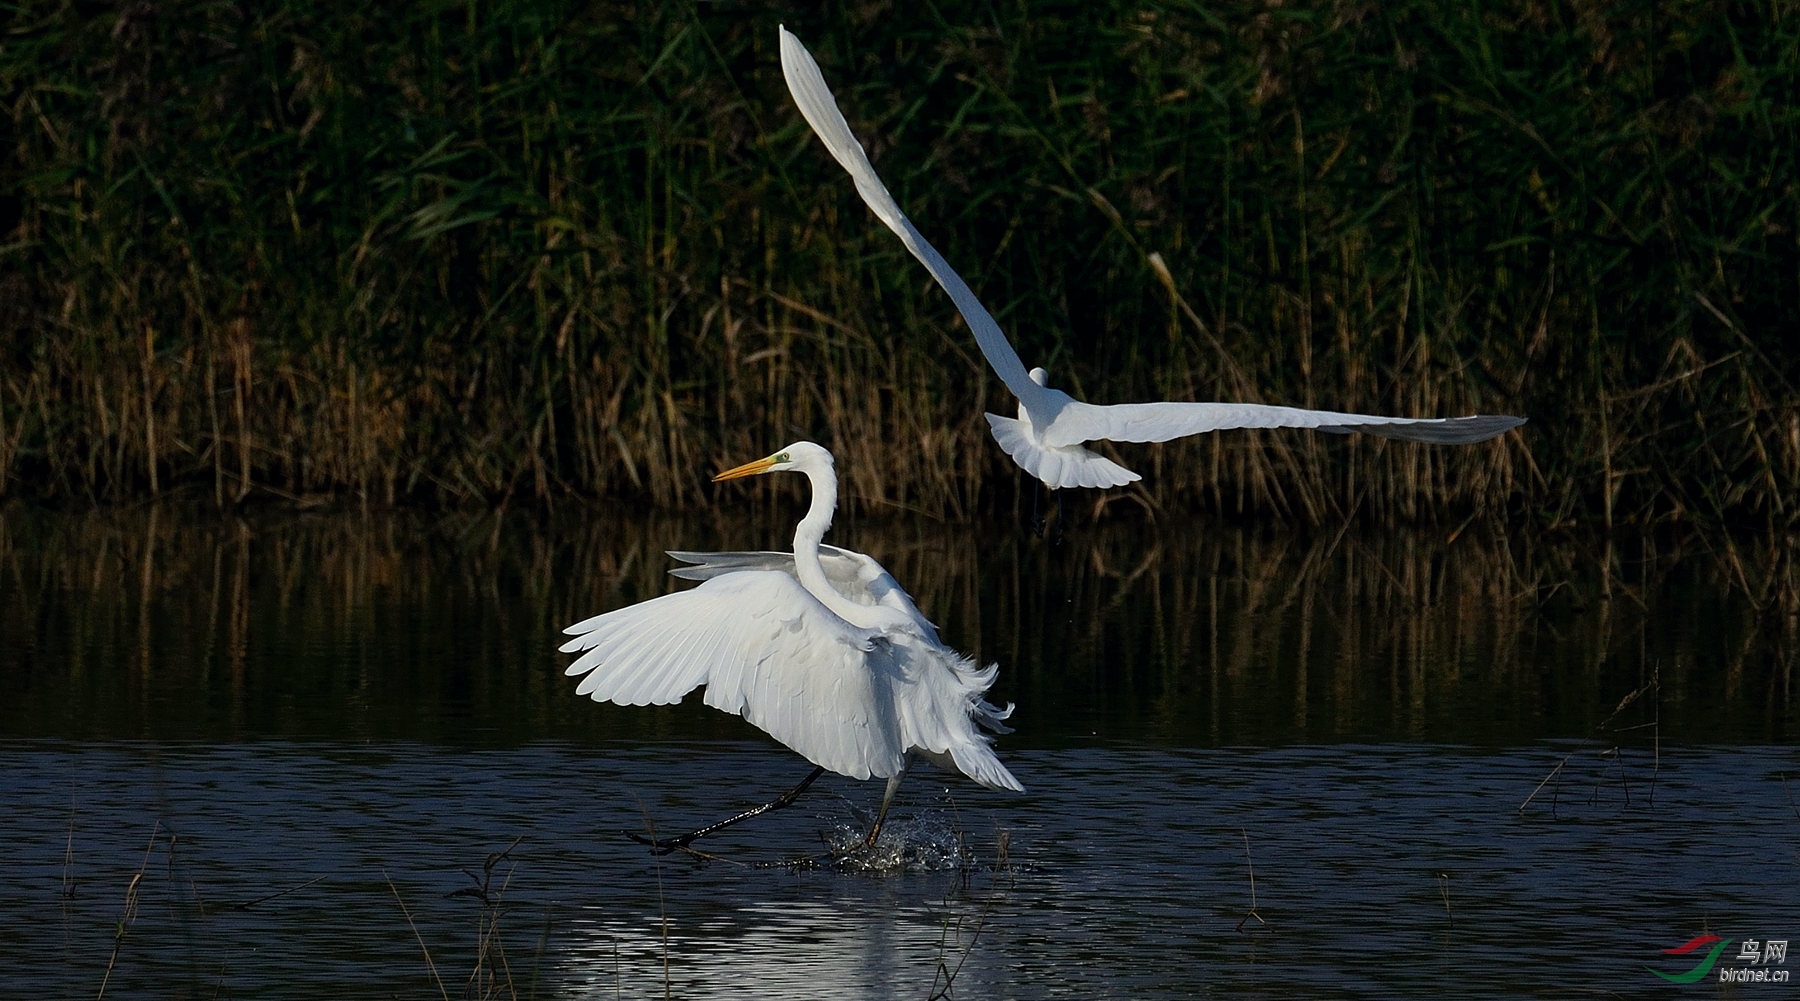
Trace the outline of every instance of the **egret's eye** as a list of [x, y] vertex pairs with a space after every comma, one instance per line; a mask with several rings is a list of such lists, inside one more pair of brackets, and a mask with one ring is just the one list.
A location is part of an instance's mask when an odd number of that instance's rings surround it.
[[775, 461], [778, 463], [786, 463], [791, 461], [788, 452], [782, 452], [775, 457]]

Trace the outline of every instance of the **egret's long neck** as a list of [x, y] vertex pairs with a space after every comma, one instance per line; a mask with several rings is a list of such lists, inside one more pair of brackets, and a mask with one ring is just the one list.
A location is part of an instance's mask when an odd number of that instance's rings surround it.
[[806, 469], [805, 473], [812, 488], [812, 498], [808, 511], [796, 526], [793, 544], [797, 577], [807, 590], [836, 612], [838, 603], [849, 603], [827, 582], [819, 557], [820, 544], [831, 524], [837, 500], [837, 482], [833, 471], [828, 468], [822, 470]]
[[802, 586], [835, 614], [854, 625], [865, 628], [872, 628], [886, 621], [877, 609], [859, 604], [843, 596], [827, 580], [819, 556], [821, 540], [830, 526], [837, 502], [838, 489], [835, 474], [830, 468], [820, 469], [805, 469], [812, 488], [812, 501], [807, 513], [797, 525], [794, 537], [794, 548], [796, 575]]

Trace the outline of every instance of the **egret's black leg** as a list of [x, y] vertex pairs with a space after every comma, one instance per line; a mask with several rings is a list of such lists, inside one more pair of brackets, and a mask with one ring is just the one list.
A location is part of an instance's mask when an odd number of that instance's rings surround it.
[[[1061, 541], [1064, 516], [1064, 490], [1046, 487], [1042, 481], [1032, 475], [1033, 491], [1033, 502], [1030, 526], [1034, 537], [1045, 538], [1047, 534], [1052, 542], [1057, 544]], [[1050, 518], [1044, 510], [1043, 495], [1047, 489], [1055, 496], [1055, 505], [1054, 518]]]
[[654, 854], [667, 854], [676, 850], [685, 848], [693, 841], [746, 820], [790, 805], [826, 771], [822, 766], [816, 768], [795, 786], [772, 801], [719, 822], [675, 838], [654, 839], [629, 831], [623, 832], [631, 839], [651, 847]]
[[[1046, 488], [1043, 482], [1036, 477], [1029, 474], [1033, 487], [1033, 500], [1030, 525], [1034, 537], [1043, 538], [1049, 525], [1043, 505], [1043, 495]], [[1057, 493], [1058, 513], [1057, 521], [1060, 525], [1060, 513], [1061, 499], [1060, 492], [1051, 491]]]
[[1044, 491], [1048, 490], [1057, 495], [1057, 516], [1053, 541], [1062, 539], [1062, 492], [1053, 486], [1044, 486], [1044, 481], [1031, 476], [1031, 536], [1041, 538], [1052, 530], [1048, 511], [1044, 510]]

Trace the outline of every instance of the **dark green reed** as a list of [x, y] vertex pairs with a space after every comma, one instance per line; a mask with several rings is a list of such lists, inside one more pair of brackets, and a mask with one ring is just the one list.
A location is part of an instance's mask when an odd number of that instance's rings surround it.
[[1533, 422], [1491, 446], [1437, 448], [1285, 433], [1234, 433], [1120, 451], [1146, 482], [1101, 500], [1321, 520], [1360, 511], [1388, 520], [1510, 510], [1543, 524], [1701, 519], [1792, 525], [1800, 479], [1800, 212], [1795, 95], [1800, 92], [1800, 4], [1297, 3], [868, 5], [820, 14], [719, 4], [432, 3], [395, 8], [157, 0], [99, 8], [29, 0], [10, 9], [0, 54], [7, 127], [0, 168], [0, 490], [11, 496], [106, 501], [187, 488], [225, 503], [260, 495], [445, 503], [610, 494], [672, 507], [706, 502], [708, 473], [807, 435], [836, 449], [853, 506], [910, 506], [958, 516], [1011, 499], [1019, 481], [979, 415], [1012, 408], [943, 295], [867, 211], [790, 106], [778, 67], [775, 26], [784, 19], [817, 54], [851, 121], [907, 211], [987, 301], [1028, 360], [1095, 401], [1230, 398], [1411, 415], [1518, 412]]

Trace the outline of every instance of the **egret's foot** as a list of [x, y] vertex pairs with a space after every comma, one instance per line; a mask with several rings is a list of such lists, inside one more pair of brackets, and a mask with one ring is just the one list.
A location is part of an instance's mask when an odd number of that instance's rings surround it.
[[679, 851], [692, 851], [688, 846], [701, 832], [695, 832], [677, 837], [662, 839], [654, 839], [629, 830], [621, 831], [632, 840], [650, 847], [654, 855], [664, 855]]
[[700, 838], [725, 829], [749, 819], [790, 805], [814, 782], [825, 772], [824, 766], [818, 766], [794, 787], [767, 804], [746, 811], [727, 819], [678, 837], [666, 839], [653, 839], [628, 830], [623, 832], [632, 839], [650, 847], [654, 854], [663, 855], [679, 850], [711, 858], [688, 847], [690, 843]]
[[866, 856], [878, 845], [879, 831], [860, 832], [845, 823], [832, 831], [821, 831], [818, 836], [826, 851], [818, 858], [835, 863]]

